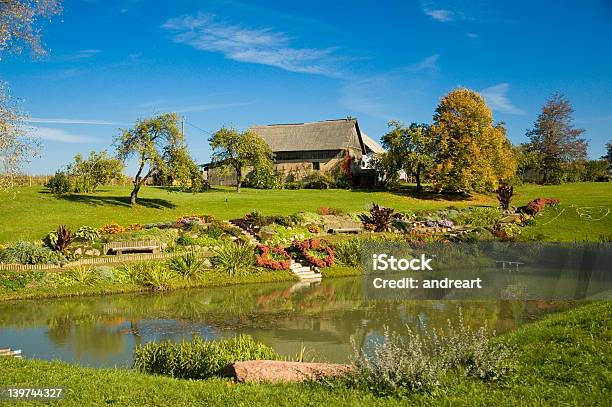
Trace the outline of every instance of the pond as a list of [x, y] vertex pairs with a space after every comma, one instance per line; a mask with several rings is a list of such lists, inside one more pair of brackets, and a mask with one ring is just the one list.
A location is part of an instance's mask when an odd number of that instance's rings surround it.
[[401, 331], [406, 326], [417, 327], [424, 323], [432, 327], [444, 326], [448, 318], [455, 318], [460, 306], [467, 324], [479, 326], [485, 321], [499, 333], [509, 331], [548, 312], [570, 307], [572, 303], [560, 301], [424, 301], [369, 301], [362, 298], [360, 277], [325, 279], [320, 284], [281, 283], [187, 290], [169, 292], [0, 303], [0, 347], [22, 349], [24, 358], [57, 359], [86, 366], [101, 367], [131, 367], [134, 346], [151, 341], [180, 340], [196, 334], [208, 339], [217, 339], [245, 333], [270, 346], [283, 355], [294, 356], [303, 345], [308, 352], [307, 357], [318, 361], [347, 362], [353, 352], [352, 342], [360, 346], [380, 338], [385, 326]]

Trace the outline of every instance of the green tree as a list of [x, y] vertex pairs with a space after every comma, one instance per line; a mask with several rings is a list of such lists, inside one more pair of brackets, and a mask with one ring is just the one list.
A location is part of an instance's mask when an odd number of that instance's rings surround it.
[[88, 157], [85, 159], [78, 153], [74, 158], [74, 162], [68, 165], [67, 171], [73, 179], [73, 184], [75, 192], [95, 192], [100, 186], [108, 184], [113, 181], [122, 179], [123, 174], [124, 164], [120, 159], [110, 156], [106, 150], [99, 152], [91, 151]]
[[573, 126], [572, 116], [574, 109], [569, 101], [559, 94], [555, 94], [543, 105], [542, 110], [534, 124], [533, 129], [527, 131], [526, 135], [530, 138], [529, 149], [541, 153], [543, 161], [542, 165], [543, 183], [557, 183], [563, 181], [563, 171], [574, 161], [586, 159], [587, 141], [581, 137], [585, 130]]
[[391, 162], [394, 163], [397, 170], [403, 169], [406, 173], [414, 176], [417, 184], [417, 191], [422, 191], [422, 179], [433, 166], [437, 145], [436, 140], [429, 131], [429, 125], [413, 123], [407, 128], [398, 121], [390, 121], [388, 125], [390, 129], [388, 133], [382, 138], [383, 144], [391, 158]]
[[506, 136], [506, 132], [502, 123], [494, 124], [491, 111], [480, 94], [468, 89], [460, 88], [452, 91], [442, 99], [434, 115], [430, 133], [437, 143], [437, 154], [432, 170], [435, 189], [465, 192], [495, 190], [499, 181], [511, 179], [516, 174], [516, 164], [511, 145]]
[[584, 164], [585, 169], [583, 179], [585, 181], [599, 181], [608, 179], [609, 163], [604, 160], [587, 160]]
[[394, 186], [399, 182], [399, 176], [398, 172], [401, 168], [401, 163], [397, 162], [395, 156], [388, 152], [384, 152], [373, 156], [371, 160], [371, 167], [375, 172], [377, 176], [379, 186], [388, 188]]
[[139, 190], [148, 178], [157, 171], [167, 174], [171, 174], [168, 162], [172, 151], [183, 146], [182, 136], [178, 126], [178, 116], [174, 113], [166, 113], [153, 118], [139, 120], [133, 129], [123, 130], [115, 141], [118, 157], [125, 162], [128, 158], [137, 157], [138, 169], [133, 180], [133, 189], [130, 195], [130, 201], [132, 205], [136, 204]]
[[611, 141], [606, 144], [606, 153], [605, 155], [601, 157], [601, 159], [606, 161], [608, 164], [609, 169], [612, 169], [612, 141]]
[[200, 191], [203, 183], [203, 178], [198, 166], [192, 158], [186, 145], [180, 145], [169, 150], [167, 154], [167, 167], [166, 165], [167, 174], [161, 174], [165, 179], [165, 184], [168, 185], [178, 184], [181, 190], [185, 190], [191, 188], [192, 192]]
[[543, 155], [537, 151], [531, 150], [528, 143], [524, 143], [514, 148], [514, 155], [517, 161], [517, 176], [523, 181], [533, 181], [539, 180], [539, 174], [541, 174], [543, 166]]
[[240, 192], [244, 172], [247, 167], [259, 168], [272, 167], [273, 163], [273, 153], [270, 148], [261, 137], [249, 130], [243, 132], [239, 132], [234, 129], [223, 127], [208, 140], [213, 151], [213, 162], [219, 162], [236, 172], [236, 192]]

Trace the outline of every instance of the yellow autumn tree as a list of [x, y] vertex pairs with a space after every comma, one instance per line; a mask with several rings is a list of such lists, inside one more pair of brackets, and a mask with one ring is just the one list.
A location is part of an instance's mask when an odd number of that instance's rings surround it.
[[433, 124], [430, 129], [430, 134], [438, 140], [437, 154], [432, 173], [434, 186], [438, 191], [478, 192], [495, 190], [500, 180], [508, 180], [515, 175], [517, 167], [511, 145], [506, 136], [506, 131], [502, 123], [493, 123], [493, 113], [479, 94], [469, 89], [461, 88], [452, 91], [442, 99], [433, 117]]

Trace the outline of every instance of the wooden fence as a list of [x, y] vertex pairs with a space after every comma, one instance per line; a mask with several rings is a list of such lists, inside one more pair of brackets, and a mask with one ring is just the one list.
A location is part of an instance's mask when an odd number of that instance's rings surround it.
[[29, 265], [0, 263], [0, 270], [7, 271], [23, 271], [46, 270], [77, 267], [84, 265], [101, 265], [115, 263], [120, 263], [128, 261], [140, 261], [166, 259], [182, 254], [180, 253], [160, 253], [156, 254], [143, 254], [121, 255], [110, 257], [90, 258], [74, 261], [63, 265], [45, 264]]

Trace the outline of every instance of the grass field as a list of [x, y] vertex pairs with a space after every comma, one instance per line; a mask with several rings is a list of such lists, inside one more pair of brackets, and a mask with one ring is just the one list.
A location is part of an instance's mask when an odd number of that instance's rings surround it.
[[[22, 188], [16, 194], [0, 192], [0, 242], [7, 242], [23, 239], [33, 240], [41, 238], [60, 224], [73, 228], [85, 225], [98, 227], [108, 223], [130, 224], [174, 219], [179, 216], [196, 213], [212, 214], [223, 219], [239, 217], [255, 209], [265, 214], [290, 214], [303, 211], [314, 211], [321, 206], [337, 207], [349, 212], [366, 211], [373, 202], [400, 210], [441, 209], [451, 206], [496, 206], [497, 202], [494, 195], [476, 195], [468, 199], [455, 195], [416, 194], [409, 188], [398, 192], [330, 190], [261, 190], [245, 189], [238, 195], [231, 188], [221, 188], [198, 194], [169, 191], [163, 188], [146, 187], [141, 190], [139, 206], [132, 208], [129, 204], [129, 186], [107, 187], [95, 194], [76, 194], [57, 199], [41, 187]], [[609, 234], [612, 229], [612, 183], [578, 183], [555, 186], [543, 186], [529, 185], [518, 187], [513, 205], [521, 205], [536, 197], [552, 197], [561, 199], [561, 205], [547, 209], [537, 225], [527, 232], [535, 234], [542, 233], [550, 240], [596, 240], [600, 235]]]
[[[94, 370], [57, 362], [0, 358], [0, 387], [66, 387], [67, 399], [54, 404], [61, 405], [115, 405], [119, 406], [150, 405], [198, 405], [341, 406], [371, 405], [378, 406], [422, 405], [459, 406], [545, 406], [584, 406], [609, 405], [612, 387], [610, 343], [612, 339], [612, 302], [601, 302], [587, 305], [548, 317], [544, 320], [527, 325], [500, 339], [515, 349], [515, 370], [500, 382], [488, 383], [458, 375], [451, 375], [440, 388], [433, 392], [418, 392], [407, 398], [380, 398], [364, 391], [347, 389], [343, 386], [331, 387], [318, 384], [238, 384], [222, 379], [193, 381], [146, 375], [127, 370], [112, 369]], [[22, 402], [18, 405], [39, 405], [40, 402]]]

